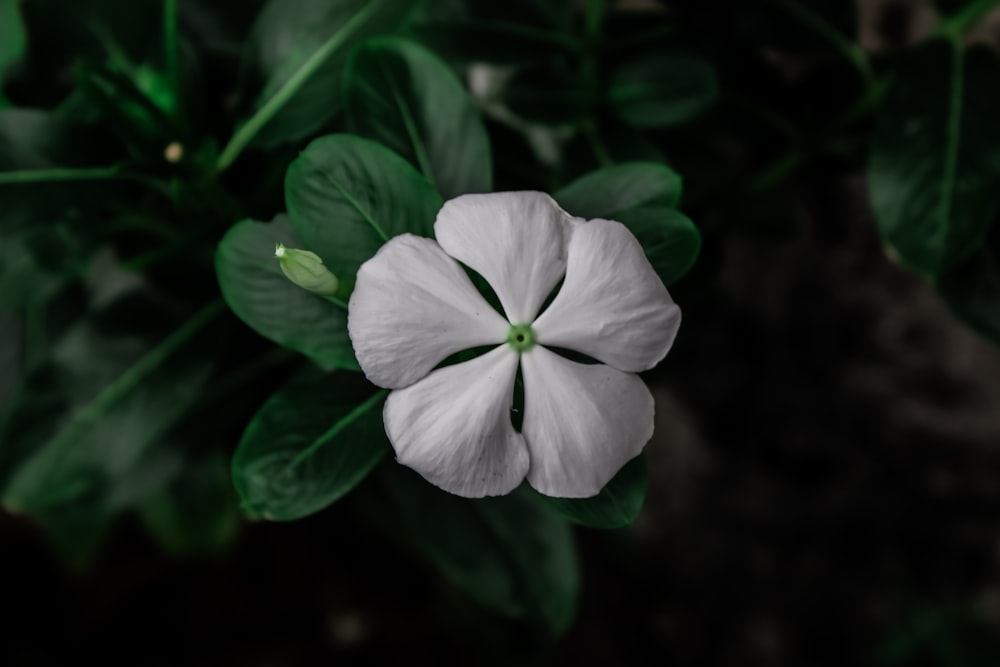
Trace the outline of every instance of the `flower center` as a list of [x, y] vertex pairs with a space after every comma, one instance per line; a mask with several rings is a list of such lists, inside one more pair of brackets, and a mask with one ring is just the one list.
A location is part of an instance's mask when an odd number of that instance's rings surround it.
[[510, 327], [507, 336], [506, 341], [517, 353], [525, 352], [532, 348], [535, 343], [535, 336], [534, 332], [529, 324], [517, 324]]

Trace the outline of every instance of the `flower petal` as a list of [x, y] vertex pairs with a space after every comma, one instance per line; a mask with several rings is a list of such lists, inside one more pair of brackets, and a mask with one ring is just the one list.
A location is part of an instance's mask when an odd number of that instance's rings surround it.
[[563, 347], [583, 353], [623, 371], [636, 372], [652, 368], [666, 355], [672, 345], [681, 321], [681, 313], [645, 256], [642, 247], [625, 226], [618, 222], [596, 219], [572, 227], [565, 281], [555, 299], [533, 325], [537, 342], [544, 345]]
[[359, 268], [356, 285], [349, 302], [348, 331], [359, 363], [368, 379], [376, 385], [391, 388], [405, 387], [422, 378], [450, 354], [481, 345], [502, 343], [510, 326], [476, 290], [462, 268], [432, 240], [404, 233], [392, 239]]
[[654, 403], [651, 394], [639, 377], [602, 364], [588, 365], [570, 361], [540, 346], [522, 355], [525, 411], [522, 431], [529, 450], [530, 466], [527, 478], [532, 487], [543, 494], [556, 497], [578, 498], [596, 496], [625, 463], [639, 454], [653, 434]]
[[510, 416], [518, 357], [506, 344], [476, 359], [436, 370], [424, 379], [409, 387], [394, 391], [389, 395], [383, 413], [386, 430], [399, 462], [417, 471], [427, 480], [448, 492], [465, 497], [484, 497], [509, 493], [522, 482], [528, 469], [529, 459], [524, 439], [512, 426]]
[[481, 274], [495, 291], [511, 324], [529, 324], [536, 316], [542, 304], [564, 274], [566, 263], [566, 243], [569, 236], [568, 215], [546, 194], [539, 192], [504, 192], [500, 193], [464, 195], [446, 202], [436, 218], [434, 234], [444, 250], [450, 255]]

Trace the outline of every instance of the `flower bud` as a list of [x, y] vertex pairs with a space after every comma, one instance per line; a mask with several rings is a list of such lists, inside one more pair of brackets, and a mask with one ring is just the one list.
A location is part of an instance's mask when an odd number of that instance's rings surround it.
[[287, 248], [283, 244], [277, 243], [274, 256], [278, 258], [280, 267], [284, 275], [293, 283], [304, 289], [323, 296], [333, 296], [337, 291], [339, 284], [338, 278], [324, 266], [321, 258], [314, 253], [306, 250]]

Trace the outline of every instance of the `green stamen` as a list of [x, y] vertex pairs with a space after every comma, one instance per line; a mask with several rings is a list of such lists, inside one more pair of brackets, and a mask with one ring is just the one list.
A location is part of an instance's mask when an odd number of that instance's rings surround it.
[[517, 352], [522, 353], [531, 349], [535, 343], [535, 336], [534, 332], [529, 324], [516, 324], [511, 327], [507, 335], [506, 342]]

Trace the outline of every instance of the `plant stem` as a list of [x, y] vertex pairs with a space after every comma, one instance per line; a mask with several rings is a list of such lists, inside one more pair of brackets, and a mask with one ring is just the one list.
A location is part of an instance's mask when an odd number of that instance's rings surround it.
[[853, 64], [867, 87], [873, 86], [876, 80], [869, 61], [867, 53], [855, 41], [848, 38], [825, 20], [808, 9], [797, 0], [781, 0], [780, 5], [784, 10], [825, 39], [840, 52], [843, 57]]
[[164, 0], [164, 9], [163, 24], [166, 74], [172, 97], [177, 101], [180, 97], [180, 87], [178, 57], [178, 23], [177, 0]]
[[21, 170], [5, 172], [0, 172], [0, 185], [48, 182], [129, 179], [130, 176], [119, 171], [118, 167], [99, 167], [97, 168], [61, 168]]
[[602, 167], [610, 166], [614, 164], [614, 160], [600, 136], [593, 122], [585, 122], [581, 128], [596, 158]]
[[937, 30], [938, 34], [954, 39], [960, 38], [964, 32], [973, 26], [988, 13], [1000, 4], [1000, 0], [976, 0], [957, 13], [943, 21]]

